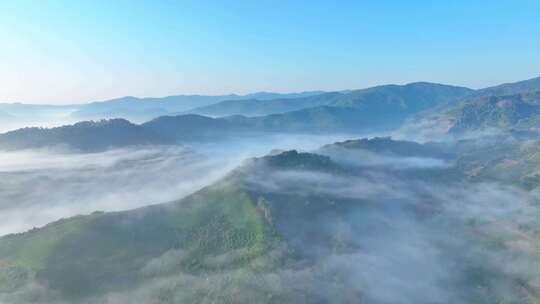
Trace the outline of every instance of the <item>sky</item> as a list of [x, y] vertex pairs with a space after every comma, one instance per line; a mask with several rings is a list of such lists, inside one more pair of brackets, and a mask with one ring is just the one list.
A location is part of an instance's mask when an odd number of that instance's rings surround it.
[[163, 96], [181, 94], [204, 94], [213, 95], [262, 91], [291, 92], [295, 91], [356, 89], [380, 84], [430, 81], [478, 88], [540, 76], [540, 0], [469, 0], [443, 1], [423, 0], [331, 1], [313, 0], [281, 1], [221, 1], [213, 0], [197, 1], [77, 0], [0, 1], [0, 102], [50, 103], [63, 104], [103, 100], [123, 96]]

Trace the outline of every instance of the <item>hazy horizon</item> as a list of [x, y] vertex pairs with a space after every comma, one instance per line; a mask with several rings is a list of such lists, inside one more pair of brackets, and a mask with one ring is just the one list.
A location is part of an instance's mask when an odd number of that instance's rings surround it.
[[424, 82], [441, 84], [459, 87], [463, 87], [477, 90], [491, 87], [503, 84], [512, 83], [540, 77], [540, 72], [538, 75], [534, 75], [527, 77], [501, 82], [493, 83], [485, 86], [477, 87], [447, 83], [436, 82], [427, 80], [421, 80], [408, 82], [380, 83], [367, 86], [349, 88], [345, 88], [326, 90], [316, 88], [308, 90], [287, 91], [273, 90], [260, 90], [240, 92], [225, 92], [212, 94], [212, 93], [207, 94], [203, 92], [183, 92], [174, 94], [137, 96], [131, 94], [119, 96], [112, 96], [103, 99], [83, 100], [72, 102], [44, 101], [29, 102], [25, 101], [12, 101], [0, 100], [0, 103], [24, 104], [47, 105], [59, 105], [64, 106], [85, 104], [95, 102], [99, 102], [131, 97], [140, 99], [151, 98], [163, 98], [173, 96], [220, 96], [233, 95], [244, 96], [252, 94], [263, 93], [291, 94], [298, 93], [315, 92], [319, 91], [324, 92], [334, 92], [356, 90], [360, 90], [372, 87], [388, 85], [405, 85], [413, 83]]
[[1, 2], [0, 7], [0, 33], [3, 43], [0, 53], [0, 102], [74, 104], [126, 96], [166, 96], [184, 94], [220, 95], [233, 93], [242, 94], [259, 91], [294, 92], [317, 90], [331, 91], [369, 87], [382, 84], [426, 81], [478, 88], [535, 77], [540, 69], [540, 64], [536, 58], [540, 40], [530, 38], [540, 36], [540, 25], [536, 13], [540, 7], [538, 1], [522, 1], [517, 5], [509, 1], [479, 1], [472, 3], [461, 0], [443, 6], [420, 0], [405, 3], [341, 1], [333, 4], [298, 1], [293, 3], [205, 2], [115, 1], [70, 2], [49, 0], [37, 2], [33, 1]]

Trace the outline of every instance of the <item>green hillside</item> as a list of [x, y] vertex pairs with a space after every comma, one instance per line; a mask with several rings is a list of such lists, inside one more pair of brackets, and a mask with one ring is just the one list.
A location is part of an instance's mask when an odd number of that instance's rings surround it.
[[[461, 189], [468, 186], [466, 174], [461, 174], [454, 168], [422, 168], [403, 171], [385, 167], [380, 170], [341, 166], [327, 156], [290, 151], [279, 154], [250, 160], [222, 180], [179, 201], [124, 212], [96, 213], [61, 220], [38, 229], [0, 238], [0, 303], [112, 303], [116, 302], [170, 303], [387, 303], [384, 291], [390, 288], [409, 303], [509, 303], [532, 304], [540, 298], [540, 289], [535, 283], [538, 276], [534, 271], [526, 274], [510, 272], [499, 264], [501, 258], [507, 264], [524, 263], [530, 267], [539, 261], [539, 256], [529, 249], [537, 245], [539, 223], [504, 217], [505, 224], [480, 216], [459, 216], [446, 211], [448, 202], [440, 199], [439, 192], [454, 191], [456, 203], [471, 201], [468, 196], [462, 197]], [[432, 147], [377, 138], [372, 142], [348, 142], [335, 144], [353, 150], [372, 145], [379, 149], [399, 151], [400, 147], [411, 145], [423, 153]], [[511, 241], [517, 238], [532, 247], [515, 247]], [[464, 145], [454, 149], [472, 151], [470, 147]], [[390, 188], [379, 188], [382, 181]]]
[[455, 117], [455, 121], [450, 131], [457, 132], [473, 131], [494, 128], [505, 130], [511, 129], [530, 130], [535, 130], [537, 127], [535, 121], [537, 121], [540, 113], [540, 94], [535, 93], [533, 94], [522, 94], [506, 96], [500, 96], [482, 97], [468, 101], [456, 109], [450, 112]]
[[[182, 255], [169, 266], [158, 270], [159, 276], [180, 271], [191, 274], [211, 273], [225, 268], [246, 267], [264, 268], [274, 267], [277, 262], [269, 258], [252, 263], [256, 259], [279, 245], [280, 241], [247, 194], [231, 183], [224, 182], [202, 190], [178, 202], [144, 208], [127, 212], [99, 213], [62, 220], [22, 234], [4, 237], [0, 241], [0, 285], [2, 291], [12, 291], [33, 280], [69, 298], [78, 298], [134, 286], [148, 278], [141, 271], [150, 260], [182, 251]], [[208, 262], [212, 258], [239, 249], [242, 253], [225, 264]]]

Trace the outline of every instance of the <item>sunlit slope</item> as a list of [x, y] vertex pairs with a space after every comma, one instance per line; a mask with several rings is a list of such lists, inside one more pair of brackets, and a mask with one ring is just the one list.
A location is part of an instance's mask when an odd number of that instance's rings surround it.
[[499, 96], [482, 97], [469, 100], [447, 113], [455, 120], [450, 131], [456, 133], [489, 129], [497, 129], [504, 130], [513, 129], [523, 131], [537, 131], [538, 125], [538, 116], [540, 113], [540, 92], [533, 93]]
[[[109, 213], [99, 213], [62, 220], [23, 234], [8, 236], [0, 240], [0, 285], [3, 291], [13, 290], [33, 279], [53, 290], [69, 296], [84, 296], [107, 291], [111, 289], [127, 288], [149, 276], [142, 271], [151, 259], [166, 255], [179, 255], [175, 262], [160, 270], [162, 275], [179, 271], [197, 274], [240, 265], [250, 267], [250, 261], [270, 250], [279, 243], [272, 229], [245, 192], [229, 181], [214, 185], [175, 203], [149, 207], [127, 212]], [[210, 257], [241, 249], [243, 254], [225, 264], [209, 263]], [[259, 260], [257, 267], [270, 267], [271, 261], [267, 265]]]
[[[288, 230], [277, 231], [276, 227], [286, 228], [295, 223], [303, 223], [299, 228], [305, 233], [309, 227], [306, 216], [316, 215], [332, 202], [327, 197], [313, 196], [325, 204], [315, 208], [303, 208], [297, 195], [272, 196], [250, 183], [257, 174], [289, 169], [314, 170], [337, 172], [342, 169], [326, 157], [293, 151], [274, 156], [249, 161], [221, 181], [177, 202], [152, 206], [130, 211], [109, 213], [97, 212], [87, 216], [79, 216], [58, 221], [42, 228], [0, 238], [0, 301], [3, 293], [10, 303], [27, 301], [31, 303], [53, 301], [64, 303], [81, 302], [113, 292], [137, 292], [137, 288], [163, 280], [172, 281], [154, 290], [157, 303], [175, 303], [179, 300], [191, 302], [217, 301], [221, 303], [283, 303], [318, 298], [312, 292], [288, 288], [276, 271], [287, 271], [287, 265], [300, 258], [301, 253], [294, 253], [283, 237], [290, 236]], [[296, 213], [300, 218], [289, 217]]]

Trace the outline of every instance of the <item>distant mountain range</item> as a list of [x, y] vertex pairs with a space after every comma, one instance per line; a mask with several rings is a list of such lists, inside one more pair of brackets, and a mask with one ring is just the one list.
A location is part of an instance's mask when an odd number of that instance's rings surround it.
[[226, 100], [240, 100], [249, 99], [266, 100], [275, 99], [298, 98], [325, 93], [321, 91], [309, 91], [311, 92], [289, 93], [281, 93], [261, 92], [244, 95], [238, 95], [234, 94], [215, 96], [193, 95], [180, 95], [157, 98], [141, 98], [128, 96], [114, 99], [83, 104], [61, 105], [38, 105], [18, 103], [0, 103], [0, 110], [22, 120], [54, 119], [59, 117], [68, 118], [72, 120], [95, 120], [115, 118], [122, 118], [137, 122], [143, 122], [164, 115], [170, 115], [181, 112], [185, 112], [194, 108], [215, 103]]
[[180, 112], [184, 112], [197, 107], [213, 104], [227, 100], [250, 100], [254, 99], [261, 100], [265, 100], [295, 98], [320, 94], [323, 92], [315, 91], [311, 92], [293, 93], [284, 94], [276, 93], [262, 92], [245, 95], [235, 95], [235, 94], [216, 96], [190, 95], [181, 95], [158, 98], [146, 98], [126, 97], [83, 105], [71, 115], [75, 118], [84, 119], [119, 118], [124, 118], [137, 121], [148, 120], [158, 116], [174, 114]]
[[343, 92], [336, 92], [292, 99], [280, 99], [267, 101], [259, 100], [230, 100], [207, 106], [196, 108], [188, 112], [192, 113], [213, 116], [228, 116], [232, 115], [259, 116], [281, 113], [322, 106], [360, 108], [358, 107], [368, 108], [368, 112], [377, 107], [388, 107], [383, 110], [391, 110], [392, 106], [404, 111], [412, 112], [427, 108], [436, 104], [453, 101], [474, 92], [470, 89], [429, 83], [412, 83], [404, 86], [392, 85], [380, 86], [366, 89]]
[[281, 93], [261, 92], [244, 95], [237, 95], [233, 94], [216, 96], [192, 95], [180, 95], [157, 98], [149, 98], [125, 97], [103, 101], [74, 105], [36, 105], [16, 103], [0, 103], [0, 110], [19, 119], [56, 117], [60, 114], [64, 116], [68, 116], [75, 120], [94, 120], [114, 118], [122, 118], [137, 122], [142, 122], [164, 115], [197, 114], [215, 117], [236, 115], [251, 116], [259, 116], [282, 113], [320, 106], [358, 107], [360, 103], [376, 102], [381, 104], [385, 102], [407, 104], [407, 107], [430, 107], [435, 98], [437, 102], [452, 101], [468, 95], [475, 96], [489, 96], [510, 95], [520, 93], [530, 93], [540, 90], [540, 77], [529, 80], [492, 87], [474, 91], [470, 89], [457, 87], [420, 82], [402, 86], [394, 85], [385, 85], [365, 89], [334, 92], [313, 91], [297, 93]]
[[[407, 120], [416, 117], [439, 117], [433, 120], [449, 125], [441, 127], [451, 133], [481, 130], [487, 128], [510, 128], [529, 131], [539, 131], [540, 88], [538, 78], [476, 91], [467, 88], [422, 82], [403, 85], [388, 85], [353, 91], [329, 93], [311, 92], [288, 94], [259, 93], [239, 97], [244, 100], [220, 100], [232, 96], [174, 96], [161, 99], [139, 99], [131, 97], [86, 105], [71, 115], [91, 115], [111, 110], [107, 116], [126, 111], [159, 117], [138, 125], [121, 120], [95, 123], [84, 123], [50, 129], [28, 128], [0, 135], [0, 148], [9, 149], [32, 148], [63, 144], [78, 149], [104, 149], [117, 146], [162, 143], [173, 143], [222, 139], [232, 136], [255, 136], [266, 133], [306, 133], [317, 134], [389, 131], [398, 128]], [[159, 114], [188, 108], [202, 103], [214, 103], [208, 106], [196, 108], [188, 112], [199, 112], [218, 117], [210, 117], [197, 114], [163, 115]], [[115, 141], [94, 135], [105, 130], [118, 137]], [[514, 95], [502, 96], [491, 95], [501, 91], [506, 92], [518, 92]], [[50, 111], [49, 106], [28, 106], [38, 109]], [[10, 105], [20, 110], [21, 105]], [[74, 110], [64, 105], [63, 110]]]
[[77, 111], [73, 113], [73, 117], [84, 119], [107, 118], [116, 118], [120, 117], [138, 121], [143, 120], [147, 120], [159, 116], [177, 113], [189, 110], [195, 107], [212, 104], [226, 100], [239, 100], [256, 98], [263, 100], [278, 98], [292, 98], [314, 94], [318, 94], [318, 92], [308, 92], [304, 93], [287, 94], [267, 93], [258, 93], [241, 96], [237, 95], [208, 96], [196, 95], [185, 95], [171, 96], [160, 98], [146, 98], [126, 97], [83, 105]]
[[[413, 114], [439, 104], [454, 101], [470, 93], [470, 89], [426, 83], [416, 83], [403, 86], [383, 86], [346, 93], [330, 93], [305, 97], [277, 100], [277, 107], [292, 109], [297, 101], [302, 109], [283, 113], [252, 117], [237, 115], [220, 118], [212, 118], [192, 114], [173, 116], [163, 116], [137, 126], [126, 121], [117, 120], [97, 123], [82, 123], [59, 128], [47, 129], [32, 128], [15, 131], [0, 135], [0, 147], [11, 149], [29, 148], [63, 144], [79, 149], [93, 148], [98, 149], [114, 146], [167, 142], [198, 141], [234, 136], [252, 135], [269, 132], [278, 133], [320, 133], [386, 130], [399, 126], [403, 120]], [[110, 103], [133, 104], [134, 110], [145, 108], [152, 101], [141, 102], [131, 99], [120, 101], [114, 101]], [[92, 134], [92, 130], [114, 134], [125, 137], [125, 140], [112, 140], [104, 138], [100, 143], [100, 136]], [[108, 107], [108, 102], [89, 106], [99, 108]], [[272, 103], [275, 101], [257, 101], [257, 103]], [[136, 140], [137, 136], [141, 136], [140, 142]], [[88, 144], [84, 143], [88, 136]], [[153, 135], [155, 140], [149, 140]]]
[[228, 100], [206, 106], [195, 108], [187, 112], [191, 113], [209, 116], [230, 116], [234, 115], [253, 116], [261, 116], [271, 114], [282, 113], [315, 106], [326, 105], [334, 98], [338, 98], [343, 94], [339, 93], [326, 93], [324, 94], [301, 98], [292, 99], [259, 100], [261, 99], [235, 100]]

